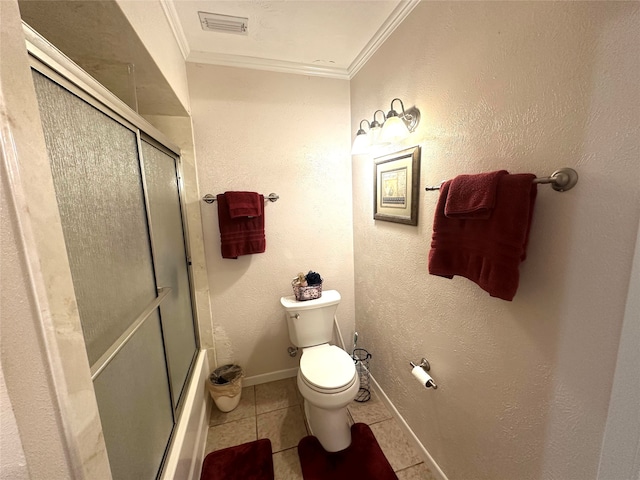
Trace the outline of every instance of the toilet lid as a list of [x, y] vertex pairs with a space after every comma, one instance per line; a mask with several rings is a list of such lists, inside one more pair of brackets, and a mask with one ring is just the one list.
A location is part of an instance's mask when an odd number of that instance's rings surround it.
[[320, 346], [304, 349], [300, 362], [300, 370], [305, 380], [309, 383], [319, 388], [328, 390], [342, 387], [352, 382], [356, 373], [354, 361], [345, 351], [336, 346], [328, 345], [322, 345]]

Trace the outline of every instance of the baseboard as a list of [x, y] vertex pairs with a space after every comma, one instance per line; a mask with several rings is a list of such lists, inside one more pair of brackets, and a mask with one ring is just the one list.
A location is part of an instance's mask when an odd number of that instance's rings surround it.
[[[369, 377], [374, 391], [389, 410], [407, 436], [407, 437], [416, 449], [427, 466], [434, 474], [437, 480], [448, 480], [445, 474], [412, 430], [375, 379], [370, 373]], [[297, 375], [298, 368], [292, 368], [255, 376], [247, 377], [243, 380], [243, 386], [251, 386], [292, 377]], [[334, 327], [343, 349], [345, 348], [344, 340], [338, 323], [334, 317]]]
[[[432, 457], [400, 414], [391, 401], [372, 375], [369, 373], [369, 377], [374, 391], [385, 405], [393, 416], [398, 422], [410, 441], [419, 453], [425, 463], [438, 479], [436, 480], [448, 480], [445, 474]], [[336, 318], [334, 318], [334, 327], [344, 350], [345, 348], [344, 340], [338, 323]]]
[[293, 377], [297, 376], [298, 368], [297, 367], [289, 369], [281, 370], [264, 374], [256, 375], [243, 378], [243, 386], [251, 386], [261, 384]]
[[407, 436], [407, 437], [419, 453], [426, 465], [434, 474], [438, 480], [448, 480], [445, 474], [421, 442], [395, 407], [389, 398], [372, 375], [368, 375], [373, 386], [374, 391], [385, 405], [394, 418], [398, 421], [398, 423]]
[[201, 350], [197, 356], [192, 377], [186, 392], [185, 402], [177, 424], [161, 477], [162, 480], [199, 480], [203, 460], [208, 428], [209, 424], [208, 420], [211, 409], [211, 402], [208, 392], [205, 387], [205, 383], [209, 370], [206, 350]]

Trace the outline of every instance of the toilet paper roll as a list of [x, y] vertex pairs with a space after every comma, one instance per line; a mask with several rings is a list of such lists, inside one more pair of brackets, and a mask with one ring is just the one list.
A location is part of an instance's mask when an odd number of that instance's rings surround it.
[[[427, 388], [432, 384], [435, 384], [433, 381], [431, 376], [420, 366], [415, 366], [412, 370], [412, 374], [421, 384]], [[429, 381], [431, 384], [428, 384]]]

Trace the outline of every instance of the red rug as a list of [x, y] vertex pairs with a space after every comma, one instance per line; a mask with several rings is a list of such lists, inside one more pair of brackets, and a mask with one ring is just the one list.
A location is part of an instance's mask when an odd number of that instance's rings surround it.
[[204, 458], [200, 480], [274, 480], [274, 473], [270, 439], [261, 439], [255, 441], [212, 452]]
[[352, 444], [343, 451], [331, 453], [325, 451], [316, 437], [312, 436], [305, 437], [298, 443], [298, 451], [304, 480], [398, 480], [398, 478], [384, 455], [371, 430], [366, 424], [356, 423], [351, 427], [352, 437]]

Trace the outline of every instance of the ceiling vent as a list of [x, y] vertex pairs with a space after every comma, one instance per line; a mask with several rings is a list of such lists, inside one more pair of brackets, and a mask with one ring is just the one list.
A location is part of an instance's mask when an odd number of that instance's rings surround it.
[[206, 31], [212, 31], [222, 33], [229, 33], [243, 35], [248, 35], [248, 18], [231, 16], [204, 12], [198, 12], [202, 29]]

